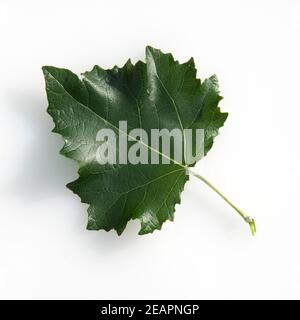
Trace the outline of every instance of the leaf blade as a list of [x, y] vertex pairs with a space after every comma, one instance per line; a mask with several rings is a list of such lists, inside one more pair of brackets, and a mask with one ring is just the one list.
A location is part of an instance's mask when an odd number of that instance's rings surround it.
[[67, 185], [85, 203], [89, 203], [87, 228], [91, 230], [102, 229], [108, 231], [114, 229], [121, 235], [130, 219], [139, 219], [141, 223], [140, 234], [150, 233], [161, 228], [164, 222], [174, 218], [175, 205], [180, 202], [180, 195], [188, 178], [185, 172], [185, 166], [173, 162], [167, 165], [134, 165], [130, 164], [122, 165], [99, 165], [95, 159], [96, 151], [95, 137], [100, 128], [110, 128], [119, 136], [118, 121], [127, 120], [130, 128], [143, 128], [148, 134], [152, 128], [167, 128], [171, 130], [178, 127], [182, 130], [186, 128], [203, 128], [207, 130], [206, 141], [206, 154], [211, 147], [212, 142], [226, 118], [217, 106], [219, 101], [216, 81], [212, 79], [202, 84], [196, 77], [196, 70], [192, 59], [181, 65], [169, 54], [165, 54], [154, 48], [146, 47], [146, 64], [140, 61], [133, 65], [130, 60], [121, 68], [117, 67], [106, 70], [96, 66], [90, 71], [84, 73], [82, 81], [69, 70], [51, 67], [43, 67], [49, 104], [48, 111], [55, 123], [54, 131], [64, 137], [65, 143], [61, 151], [62, 154], [77, 161], [79, 166], [79, 178]]

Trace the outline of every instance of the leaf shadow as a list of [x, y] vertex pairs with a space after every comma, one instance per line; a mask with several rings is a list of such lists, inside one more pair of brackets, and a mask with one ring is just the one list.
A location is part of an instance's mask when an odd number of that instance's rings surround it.
[[119, 238], [114, 231], [106, 232], [102, 230], [93, 232], [86, 230], [85, 227], [87, 220], [87, 205], [81, 203], [79, 199], [69, 190], [64, 186], [69, 182], [75, 180], [78, 176], [76, 162], [64, 157], [58, 153], [63, 145], [63, 140], [58, 134], [50, 133], [54, 125], [51, 118], [46, 112], [47, 102], [45, 96], [26, 92], [7, 92], [7, 97], [9, 112], [21, 122], [26, 141], [25, 146], [16, 151], [19, 155], [19, 159], [8, 159], [17, 164], [16, 169], [4, 191], [12, 195], [16, 200], [21, 201], [24, 206], [30, 205], [42, 200], [53, 199], [57, 197], [67, 197], [67, 194], [74, 198], [74, 219], [70, 225], [71, 229], [72, 237], [79, 237], [88, 248], [98, 254], [107, 254], [121, 250], [126, 250], [131, 245], [136, 245], [137, 236], [137, 228], [135, 224], [130, 223], [122, 236], [126, 241]]
[[10, 184], [8, 189], [24, 200], [29, 202], [46, 197], [53, 196], [60, 193], [63, 186], [71, 180], [76, 178], [76, 163], [68, 159], [64, 159], [58, 152], [64, 143], [58, 135], [50, 134], [53, 126], [50, 116], [46, 112], [46, 102], [44, 97], [26, 93], [27, 94], [14, 93], [9, 95], [11, 103], [9, 107], [14, 116], [19, 118], [25, 129], [25, 134], [28, 139], [24, 148], [21, 148], [21, 153], [17, 161], [18, 167]]

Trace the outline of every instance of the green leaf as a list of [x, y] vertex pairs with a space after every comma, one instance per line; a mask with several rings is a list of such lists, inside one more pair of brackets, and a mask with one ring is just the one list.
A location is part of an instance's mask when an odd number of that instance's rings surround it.
[[79, 166], [79, 178], [66, 186], [80, 197], [82, 202], [89, 204], [87, 228], [91, 230], [103, 229], [107, 231], [115, 229], [120, 236], [130, 219], [139, 219], [141, 223], [140, 234], [150, 233], [157, 229], [161, 229], [163, 223], [174, 218], [175, 205], [180, 202], [180, 195], [188, 178], [186, 171], [187, 165], [177, 163], [171, 159], [170, 164], [110, 164], [100, 165], [96, 160], [97, 144], [95, 140], [97, 133], [100, 129], [112, 129], [119, 139], [124, 133], [119, 130], [119, 121], [127, 121], [129, 128], [142, 128], [148, 133], [153, 129], [205, 129], [204, 150], [206, 155], [212, 146], [214, 137], [218, 134], [218, 129], [224, 124], [228, 113], [221, 113], [218, 104], [221, 98], [218, 92], [217, 78], [214, 76], [202, 82], [196, 78], [196, 71], [193, 59], [181, 64], [170, 54], [165, 54], [151, 47], [146, 47], [146, 63], [140, 61], [133, 65], [130, 60], [121, 68], [117, 67], [107, 70], [97, 66], [82, 75], [82, 80], [69, 70], [47, 66], [43, 67], [49, 104], [48, 111], [55, 123], [53, 131], [60, 134], [65, 142], [61, 154], [77, 161]]

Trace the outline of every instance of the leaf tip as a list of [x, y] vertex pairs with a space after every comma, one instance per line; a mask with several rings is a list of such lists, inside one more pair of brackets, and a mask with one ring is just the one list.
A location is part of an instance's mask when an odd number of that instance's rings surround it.
[[149, 45], [147, 45], [145, 49], [147, 51], [145, 52], [150, 51], [154, 48]]
[[45, 66], [47, 65], [43, 66], [42, 65], [42, 69], [41, 67], [44, 76], [45, 76], [50, 72], [48, 70], [49, 66]]
[[41, 68], [44, 75], [46, 75], [50, 73], [51, 73], [51, 69], [54, 69], [54, 67], [47, 65], [43, 65], [45, 66], [41, 66], [43, 67]]

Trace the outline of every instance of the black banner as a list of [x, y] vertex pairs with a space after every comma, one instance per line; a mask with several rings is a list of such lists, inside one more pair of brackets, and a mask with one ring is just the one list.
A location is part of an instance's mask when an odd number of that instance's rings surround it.
[[86, 320], [103, 319], [175, 319], [187, 318], [190, 319], [212, 319], [212, 317], [230, 317], [230, 319], [240, 319], [246, 316], [253, 318], [265, 316], [272, 316], [286, 318], [288, 314], [295, 314], [299, 305], [299, 301], [238, 301], [230, 300], [226, 301], [222, 300], [217, 301], [181, 300], [127, 300], [104, 301], [90, 300], [41, 300], [37, 301], [29, 300], [20, 300], [14, 301], [9, 300], [5, 301], [0, 301], [0, 319], [21, 319], [25, 317], [29, 319], [42, 319], [46, 318], [61, 319], [81, 318]]

